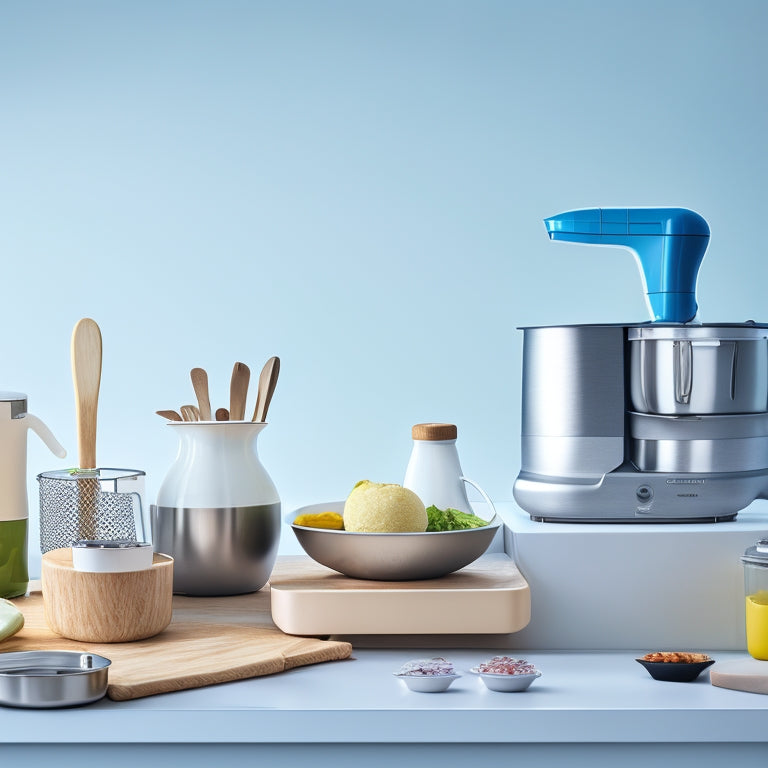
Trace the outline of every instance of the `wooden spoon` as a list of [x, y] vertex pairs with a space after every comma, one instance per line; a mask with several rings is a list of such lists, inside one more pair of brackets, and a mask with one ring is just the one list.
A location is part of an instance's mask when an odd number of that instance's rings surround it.
[[159, 410], [155, 412], [160, 416], [172, 421], [181, 421], [183, 420], [179, 413], [174, 410]]
[[[96, 469], [96, 442], [97, 412], [102, 362], [102, 339], [100, 330], [96, 322], [89, 318], [83, 318], [74, 327], [71, 342], [71, 363], [75, 397], [79, 469]], [[100, 485], [97, 477], [77, 480], [78, 492], [78, 511], [80, 534], [81, 539], [96, 539], [96, 513]]]
[[216, 421], [229, 421], [229, 412], [227, 408], [221, 407], [216, 409], [215, 413], [215, 417]]
[[278, 357], [271, 357], [264, 366], [259, 377], [258, 389], [256, 405], [252, 421], [257, 422], [265, 422], [268, 409], [275, 390], [280, 368], [280, 361]]
[[237, 421], [244, 419], [247, 394], [248, 387], [250, 379], [250, 370], [244, 363], [236, 362], [233, 369], [230, 388], [230, 409], [229, 407], [230, 420]]
[[194, 390], [198, 401], [200, 416], [201, 421], [211, 421], [211, 408], [209, 396], [208, 376], [205, 370], [201, 368], [193, 368], [190, 374]]
[[200, 412], [198, 408], [193, 405], [182, 405], [180, 409], [183, 420], [189, 422], [195, 422], [200, 421]]

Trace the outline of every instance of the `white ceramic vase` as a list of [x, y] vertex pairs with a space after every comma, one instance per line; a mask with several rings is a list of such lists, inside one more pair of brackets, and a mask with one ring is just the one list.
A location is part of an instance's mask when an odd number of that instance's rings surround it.
[[173, 422], [168, 425], [176, 431], [180, 440], [179, 451], [158, 492], [157, 504], [151, 508], [154, 550], [174, 557], [174, 592], [192, 595], [229, 595], [257, 591], [266, 584], [276, 559], [281, 527], [280, 500], [275, 486], [259, 459], [257, 449], [257, 436], [266, 427], [265, 423], [238, 421], [234, 422]]

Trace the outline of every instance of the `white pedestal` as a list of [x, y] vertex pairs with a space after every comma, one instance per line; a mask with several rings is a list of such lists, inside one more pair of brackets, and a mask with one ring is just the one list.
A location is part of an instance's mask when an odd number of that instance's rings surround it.
[[531, 620], [528, 626], [508, 638], [514, 648], [564, 650], [592, 649], [673, 650], [745, 650], [743, 571], [740, 558], [746, 548], [768, 533], [768, 501], [756, 501], [733, 521], [713, 524], [580, 524], [535, 522], [513, 502], [496, 505], [508, 528], [505, 547], [529, 585], [531, 596]]

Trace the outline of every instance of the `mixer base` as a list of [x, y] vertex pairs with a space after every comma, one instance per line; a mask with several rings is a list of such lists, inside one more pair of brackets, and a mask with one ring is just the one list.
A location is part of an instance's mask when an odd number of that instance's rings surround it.
[[757, 498], [765, 498], [768, 491], [768, 470], [747, 472], [702, 474], [694, 473], [677, 474], [640, 472], [628, 465], [599, 477], [550, 477], [522, 471], [513, 485], [515, 500], [534, 520], [543, 522], [624, 523], [713, 523], [730, 521]]
[[618, 524], [630, 524], [634, 525], [641, 524], [676, 523], [713, 523], [733, 521], [737, 516], [737, 512], [729, 515], [722, 516], [695, 518], [674, 518], [670, 517], [652, 518], [617, 518], [597, 517], [593, 518], [579, 517], [542, 517], [531, 515], [531, 519], [536, 522], [557, 523], [591, 523], [595, 524], [608, 522]]

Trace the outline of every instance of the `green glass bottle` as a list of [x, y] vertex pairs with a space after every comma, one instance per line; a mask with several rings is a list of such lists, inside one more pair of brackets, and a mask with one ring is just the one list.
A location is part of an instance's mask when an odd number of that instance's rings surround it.
[[0, 521], [0, 597], [11, 598], [26, 594], [29, 578], [27, 560], [28, 532], [28, 519]]

